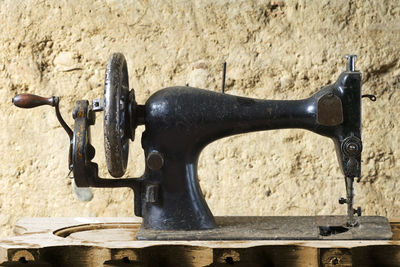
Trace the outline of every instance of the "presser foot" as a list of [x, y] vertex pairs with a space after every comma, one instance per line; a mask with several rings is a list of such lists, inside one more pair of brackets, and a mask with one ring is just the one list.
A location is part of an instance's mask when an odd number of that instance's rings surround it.
[[362, 213], [362, 211], [361, 207], [357, 207], [357, 209], [353, 209], [353, 203], [355, 194], [354, 193], [354, 185], [353, 187], [354, 181], [354, 177], [345, 177], [346, 189], [346, 194], [347, 198], [346, 199], [342, 198], [339, 199], [339, 204], [347, 204], [347, 219], [346, 226], [349, 227], [354, 227], [359, 226], [359, 221], [355, 218], [355, 214], [359, 216], [360, 217]]

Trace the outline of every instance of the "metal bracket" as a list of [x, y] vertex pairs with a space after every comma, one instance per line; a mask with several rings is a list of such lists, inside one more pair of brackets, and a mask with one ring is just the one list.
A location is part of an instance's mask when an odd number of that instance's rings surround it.
[[72, 166], [75, 182], [78, 187], [98, 187], [102, 188], [129, 187], [134, 190], [135, 214], [137, 216], [141, 216], [141, 196], [142, 178], [107, 179], [100, 178], [98, 175], [98, 165], [94, 162], [90, 161], [94, 158], [95, 153], [95, 149], [90, 143], [90, 126], [94, 124], [93, 114], [93, 110], [89, 109], [89, 102], [86, 100], [81, 100], [76, 102], [76, 107], [73, 116], [75, 120], [74, 135], [72, 146]]

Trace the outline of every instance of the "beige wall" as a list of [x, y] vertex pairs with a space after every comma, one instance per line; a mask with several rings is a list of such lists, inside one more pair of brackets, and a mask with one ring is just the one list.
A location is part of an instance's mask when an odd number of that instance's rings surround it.
[[[132, 192], [122, 189], [94, 189], [95, 197], [90, 203], [79, 202], [72, 193], [71, 180], [67, 178], [67, 136], [59, 125], [51, 107], [42, 107], [28, 111], [11, 106], [11, 99], [16, 93], [28, 92], [46, 96], [61, 95], [61, 110], [70, 126], [73, 122], [71, 115], [75, 100], [99, 98], [103, 93], [105, 63], [110, 53], [118, 51], [124, 53], [128, 61], [131, 86], [135, 88], [138, 102], [143, 104], [150, 95], [163, 87], [186, 84], [218, 91], [221, 83], [221, 61], [228, 61], [227, 93], [258, 98], [281, 99], [305, 98], [336, 79], [345, 66], [344, 53], [354, 53], [359, 55], [355, 66], [363, 72], [363, 93], [377, 94], [378, 102], [363, 101], [363, 179], [356, 187], [356, 206], [361, 205], [367, 215], [400, 216], [399, 114], [400, 110], [400, 6], [398, 1], [379, 0], [372, 1], [177, 1], [102, 1], [26, 1], [6, 0], [0, 2], [0, 148], [0, 236], [10, 235], [12, 227], [19, 218], [45, 216], [133, 216]], [[332, 141], [303, 130], [279, 130], [242, 135], [220, 140], [206, 147], [199, 161], [200, 182], [208, 203], [215, 215], [290, 215], [345, 214], [345, 207], [338, 205], [337, 199], [344, 194], [344, 180], [339, 170]], [[136, 141], [131, 146], [127, 176], [140, 176], [144, 168], [144, 159], [139, 140], [143, 127], [138, 127]], [[102, 131], [102, 117], [98, 114], [98, 121], [92, 135], [102, 176], [106, 178]]]

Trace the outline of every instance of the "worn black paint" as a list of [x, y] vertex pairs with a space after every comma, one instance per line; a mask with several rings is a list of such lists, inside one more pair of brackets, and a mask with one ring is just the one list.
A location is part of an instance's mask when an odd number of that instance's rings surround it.
[[[359, 177], [361, 170], [361, 151], [354, 157], [358, 165], [351, 167], [346, 165], [349, 158], [343, 153], [341, 146], [345, 139], [352, 136], [358, 137], [361, 143], [361, 74], [357, 72], [343, 72], [335, 83], [325, 87], [309, 98], [301, 100], [265, 100], [253, 99], [218, 93], [197, 88], [183, 87], [172, 87], [161, 90], [152, 95], [145, 104], [145, 125], [146, 129], [142, 137], [142, 144], [146, 158], [150, 151], [158, 151], [164, 155], [164, 165], [161, 170], [153, 171], [147, 166], [143, 178], [143, 186], [152, 185], [159, 185], [159, 200], [155, 203], [142, 202], [143, 227], [153, 229], [208, 229], [216, 226], [212, 215], [205, 201], [198, 182], [197, 171], [197, 163], [200, 152], [206, 145], [220, 138], [232, 135], [254, 131], [289, 128], [300, 128], [309, 130], [321, 135], [329, 137], [334, 141], [340, 165], [345, 176], [352, 177]], [[343, 115], [343, 122], [338, 125], [328, 127], [318, 124], [317, 119], [319, 99], [328, 94], [333, 94], [341, 100]]]

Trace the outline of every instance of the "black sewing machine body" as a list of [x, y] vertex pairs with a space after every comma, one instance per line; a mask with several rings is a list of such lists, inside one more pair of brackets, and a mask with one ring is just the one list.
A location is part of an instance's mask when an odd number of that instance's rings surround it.
[[[199, 155], [206, 145], [218, 139], [232, 135], [256, 131], [291, 128], [299, 128], [308, 130], [333, 139], [340, 166], [345, 177], [347, 198], [339, 201], [348, 204], [347, 227], [357, 226], [358, 222], [353, 217], [354, 212], [361, 216], [361, 210], [353, 210], [353, 179], [361, 176], [361, 72], [354, 70], [354, 57], [349, 57], [347, 70], [341, 73], [336, 82], [323, 88], [309, 98], [298, 100], [265, 100], [242, 97], [190, 87], [170, 87], [157, 91], [142, 106], [136, 103], [133, 90], [128, 91], [129, 86], [126, 63], [122, 54], [114, 54], [107, 63], [104, 101], [95, 99], [92, 106], [87, 100], [78, 100], [73, 116], [75, 121], [74, 131], [69, 130], [58, 111], [58, 97], [46, 99], [30, 95], [19, 95], [12, 100], [19, 107], [29, 108], [45, 104], [56, 106], [57, 116], [71, 138], [70, 147], [69, 168], [73, 171], [75, 182], [78, 187], [131, 187], [134, 191], [134, 200], [135, 214], [143, 218], [142, 228], [151, 231], [195, 231], [219, 228], [202, 194], [197, 175], [197, 166]], [[98, 177], [98, 165], [92, 161], [96, 149], [90, 144], [90, 126], [95, 123], [95, 113], [104, 110], [104, 130], [107, 167], [112, 176], [120, 177], [126, 172], [129, 144], [129, 139], [133, 140], [135, 129], [139, 124], [145, 126], [141, 141], [146, 161], [144, 174], [139, 178], [105, 179]]]
[[218, 139], [232, 135], [255, 131], [290, 128], [299, 128], [306, 129], [333, 139], [338, 153], [339, 161], [346, 176], [360, 177], [361, 165], [361, 152], [353, 159], [358, 163], [353, 166], [348, 166], [348, 158], [342, 150], [343, 143], [350, 138], [358, 141], [361, 147], [360, 103], [361, 99], [361, 74], [357, 72], [344, 72], [335, 84], [325, 87], [317, 93], [309, 98], [301, 100], [263, 100], [247, 98], [187, 87], [173, 87], [160, 90], [150, 97], [145, 104], [145, 131], [142, 137], [142, 145], [147, 159], [150, 153], [159, 153], [163, 159], [163, 167], [158, 170], [153, 170], [146, 166], [143, 182], [145, 187], [151, 186], [155, 193], [155, 202], [142, 202], [142, 210], [144, 227], [159, 229], [206, 229], [216, 227], [214, 220], [201, 192], [197, 175], [197, 163], [200, 152], [208, 144]]

